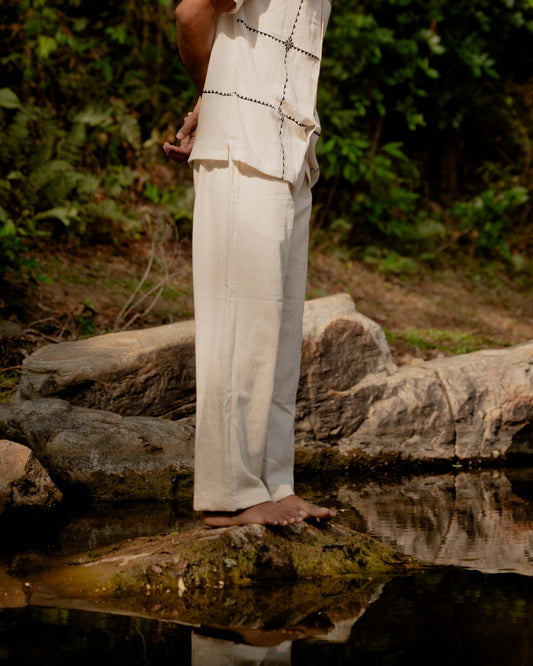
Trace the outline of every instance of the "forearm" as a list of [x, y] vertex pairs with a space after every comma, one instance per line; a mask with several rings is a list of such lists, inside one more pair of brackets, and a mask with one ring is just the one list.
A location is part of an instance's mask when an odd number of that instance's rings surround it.
[[231, 8], [234, 4], [233, 0], [182, 0], [176, 10], [177, 41], [181, 58], [197, 90], [201, 93], [203, 89], [214, 39], [216, 26], [216, 20], [219, 14]]

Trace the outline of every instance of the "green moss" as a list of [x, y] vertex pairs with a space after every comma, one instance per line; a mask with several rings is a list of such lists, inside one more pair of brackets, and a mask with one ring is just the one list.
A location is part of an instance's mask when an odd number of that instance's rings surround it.
[[389, 573], [419, 568], [421, 564], [399, 554], [372, 538], [336, 524], [325, 523], [317, 526], [305, 524], [284, 528], [266, 528], [258, 525], [224, 529], [201, 528], [188, 533], [136, 539], [66, 560], [40, 575], [38, 583], [54, 591], [58, 597], [84, 599], [98, 606], [147, 613], [157, 609], [158, 616], [194, 622], [233, 623], [258, 623], [257, 617], [274, 619], [285, 613], [284, 622], [288, 622], [287, 615], [296, 619], [302, 614], [314, 612], [333, 601], [346, 600], [345, 591], [367, 589], [364, 584], [370, 575], [374, 581]]
[[476, 351], [487, 348], [498, 348], [511, 346], [507, 343], [493, 339], [480, 334], [465, 333], [457, 329], [450, 330], [432, 329], [419, 329], [412, 327], [404, 329], [384, 329], [389, 344], [394, 345], [403, 344], [422, 350], [429, 350], [438, 349], [442, 351], [457, 355]]
[[110, 474], [106, 472], [97, 472], [91, 475], [86, 481], [82, 493], [99, 500], [108, 500], [112, 501], [128, 499], [143, 500], [174, 500], [189, 499], [192, 493], [193, 476], [192, 471], [188, 470], [180, 472], [171, 471], [139, 473], [133, 470], [125, 470], [119, 474]]

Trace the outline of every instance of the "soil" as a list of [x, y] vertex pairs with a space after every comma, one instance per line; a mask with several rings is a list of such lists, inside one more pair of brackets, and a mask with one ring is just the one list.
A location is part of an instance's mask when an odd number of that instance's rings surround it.
[[[40, 345], [80, 338], [126, 328], [142, 328], [193, 318], [194, 314], [190, 242], [186, 239], [173, 248], [160, 245], [153, 257], [151, 242], [140, 240], [121, 247], [105, 245], [57, 250], [43, 249], [33, 256], [35, 263], [30, 280], [11, 280], [0, 287], [0, 370], [3, 374], [3, 393], [14, 391], [22, 359]], [[345, 292], [352, 295], [359, 311], [378, 322], [386, 331], [395, 363], [399, 364], [488, 347], [499, 348], [533, 339], [533, 285], [530, 280], [507, 275], [502, 271], [484, 270], [477, 264], [433, 270], [419, 268], [415, 274], [397, 276], [384, 273], [359, 261], [347, 261], [311, 244], [307, 296], [311, 298]], [[149, 274], [128, 306], [128, 302], [153, 258]]]

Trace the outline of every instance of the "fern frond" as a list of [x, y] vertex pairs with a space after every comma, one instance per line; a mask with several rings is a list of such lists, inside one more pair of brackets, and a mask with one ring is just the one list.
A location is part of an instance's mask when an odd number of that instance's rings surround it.
[[88, 204], [86, 209], [89, 216], [96, 220], [102, 220], [117, 223], [131, 223], [134, 219], [124, 206], [111, 199], [106, 199], [100, 202], [92, 202]]
[[77, 165], [80, 161], [80, 156], [86, 145], [87, 137], [86, 127], [81, 123], [75, 123], [70, 132], [57, 143], [57, 159], [65, 161], [73, 165]]
[[75, 123], [93, 127], [100, 127], [104, 129], [110, 129], [114, 124], [114, 118], [113, 109], [110, 107], [99, 107], [89, 106], [78, 114], [75, 116]]

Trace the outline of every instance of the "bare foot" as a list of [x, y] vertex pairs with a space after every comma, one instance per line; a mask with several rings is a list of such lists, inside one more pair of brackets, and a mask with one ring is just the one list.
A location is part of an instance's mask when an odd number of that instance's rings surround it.
[[272, 501], [267, 501], [236, 512], [203, 512], [203, 520], [207, 525], [215, 527], [220, 527], [251, 524], [258, 524], [286, 526], [290, 524], [302, 522], [303, 517], [299, 512], [294, 510], [289, 506], [285, 506]]
[[289, 495], [277, 503], [297, 512], [303, 520], [310, 517], [321, 519], [328, 519], [336, 516], [336, 511], [334, 510], [311, 503], [295, 495]]

